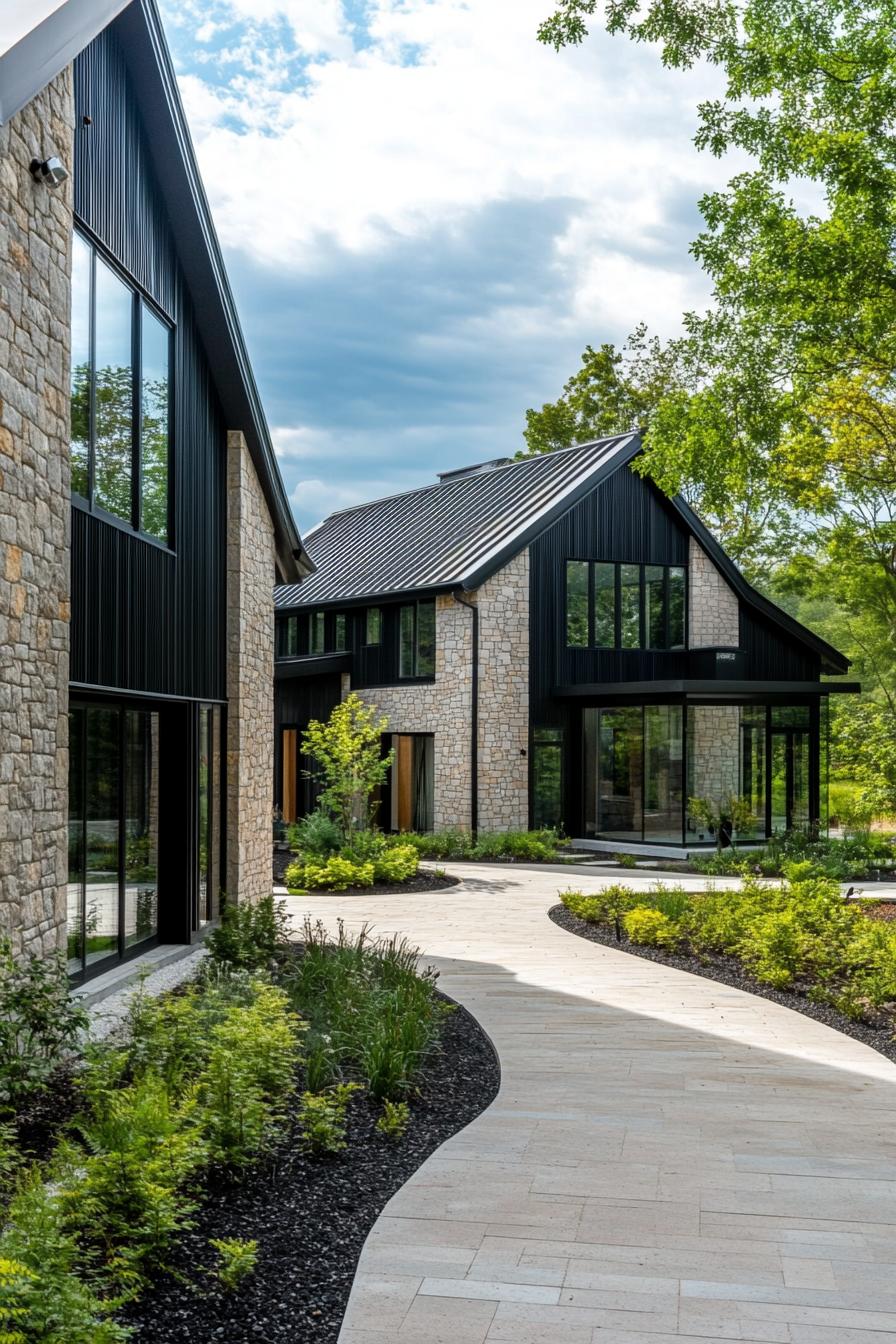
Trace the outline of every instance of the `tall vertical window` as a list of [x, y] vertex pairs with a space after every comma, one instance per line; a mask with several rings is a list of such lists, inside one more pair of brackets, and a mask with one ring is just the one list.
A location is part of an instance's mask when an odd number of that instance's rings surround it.
[[666, 647], [666, 618], [667, 610], [666, 597], [665, 570], [662, 566], [646, 565], [644, 571], [645, 628], [648, 648], [656, 649]]
[[532, 736], [532, 801], [533, 823], [536, 828], [548, 827], [561, 829], [563, 817], [563, 734], [560, 728], [534, 728]]
[[593, 565], [594, 579], [594, 642], [598, 647], [611, 648], [616, 645], [616, 567], [613, 563], [598, 562]]
[[309, 612], [309, 649], [312, 654], [324, 653], [325, 648], [325, 613], [321, 611]]
[[567, 646], [572, 647], [587, 647], [589, 643], [588, 601], [589, 563], [585, 561], [569, 560], [566, 567], [566, 612]]
[[167, 543], [169, 535], [169, 456], [171, 329], [150, 306], [83, 237], [75, 233], [72, 276], [71, 483], [73, 493], [93, 507], [130, 524], [136, 530]]
[[298, 616], [294, 615], [285, 619], [282, 631], [282, 648], [284, 656], [292, 657], [298, 654]]
[[435, 676], [435, 602], [429, 599], [400, 607], [399, 626], [399, 677], [404, 678], [419, 678]]
[[371, 607], [366, 610], [365, 619], [365, 643], [369, 645], [380, 645], [382, 636], [382, 612], [380, 607]]
[[335, 650], [341, 652], [347, 650], [347, 617], [343, 614], [337, 614], [335, 618]]
[[620, 572], [620, 643], [623, 648], [639, 648], [641, 644], [641, 596], [640, 565], [623, 564], [619, 566]]
[[668, 572], [668, 648], [673, 649], [683, 649], [685, 645], [685, 571], [683, 567], [669, 567]]

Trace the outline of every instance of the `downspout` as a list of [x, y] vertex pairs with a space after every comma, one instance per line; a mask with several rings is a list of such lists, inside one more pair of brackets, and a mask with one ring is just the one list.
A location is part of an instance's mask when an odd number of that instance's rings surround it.
[[479, 615], [477, 606], [455, 591], [452, 595], [457, 603], [469, 609], [472, 614], [471, 630], [472, 640], [471, 714], [471, 780], [470, 795], [471, 817], [471, 831], [474, 839], [478, 832], [478, 724], [479, 680]]

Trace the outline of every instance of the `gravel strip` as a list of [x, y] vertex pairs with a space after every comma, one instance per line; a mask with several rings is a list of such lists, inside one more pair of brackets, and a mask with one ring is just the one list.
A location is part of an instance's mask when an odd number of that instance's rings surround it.
[[735, 958], [713, 955], [699, 958], [695, 955], [670, 952], [631, 943], [624, 933], [621, 942], [617, 942], [613, 931], [586, 922], [575, 916], [559, 903], [548, 910], [548, 917], [561, 928], [587, 940], [725, 984], [772, 1001], [803, 1014], [871, 1047], [892, 1061], [896, 1062], [896, 1038], [890, 1025], [880, 1027], [852, 1020], [832, 1006], [810, 1000], [802, 989], [796, 988], [790, 992], [773, 988], [757, 980], [747, 972]]
[[134, 981], [92, 1005], [87, 1005], [90, 1018], [89, 1037], [96, 1041], [104, 1039], [122, 1026], [126, 1019], [131, 1001], [143, 985], [144, 992], [156, 997], [176, 988], [196, 975], [200, 962], [207, 954], [205, 947], [197, 946], [191, 954], [151, 971], [142, 981]]

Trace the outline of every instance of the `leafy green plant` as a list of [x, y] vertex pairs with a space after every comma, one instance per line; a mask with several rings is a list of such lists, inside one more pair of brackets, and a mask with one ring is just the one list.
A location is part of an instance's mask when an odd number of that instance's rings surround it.
[[620, 867], [628, 869], [635, 869], [637, 866], [637, 857], [632, 854], [620, 852], [613, 855], [613, 859]]
[[210, 1240], [210, 1245], [218, 1252], [219, 1262], [215, 1272], [218, 1279], [227, 1291], [234, 1291], [255, 1270], [258, 1260], [258, 1244], [256, 1239], [219, 1238]]
[[723, 847], [723, 838], [726, 827], [730, 827], [733, 832], [739, 832], [751, 829], [754, 823], [753, 809], [749, 799], [730, 793], [717, 798], [701, 797], [689, 797], [688, 802], [688, 810], [691, 817], [697, 824], [701, 824], [716, 837], [717, 850], [721, 851]]
[[0, 1283], [0, 1323], [4, 1312], [11, 1317], [10, 1333], [31, 1344], [121, 1344], [131, 1338], [131, 1331], [109, 1319], [121, 1300], [101, 1294], [85, 1265], [84, 1253], [75, 1232], [69, 1229], [59, 1194], [44, 1184], [36, 1168], [21, 1181], [10, 1203], [6, 1224], [0, 1235], [0, 1262], [12, 1266]]
[[27, 1344], [25, 1335], [21, 1331], [19, 1327], [24, 1324], [27, 1313], [27, 1292], [34, 1278], [33, 1273], [25, 1266], [15, 1261], [0, 1257], [0, 1344]]
[[70, 993], [65, 965], [60, 955], [41, 957], [26, 955], [18, 959], [13, 956], [9, 940], [0, 938], [0, 1114], [21, 1108], [30, 1098], [45, 1089], [54, 1072], [77, 1052], [88, 1021], [87, 1012]]
[[623, 924], [627, 935], [633, 943], [670, 949], [679, 941], [679, 935], [671, 919], [659, 910], [646, 906], [640, 906], [628, 911], [623, 917]]
[[383, 1111], [377, 1121], [376, 1128], [378, 1132], [395, 1141], [400, 1140], [405, 1134], [410, 1118], [410, 1108], [406, 1102], [393, 1102], [387, 1099], [383, 1102]]
[[625, 914], [636, 906], [643, 903], [643, 896], [633, 889], [622, 884], [612, 884], [589, 896], [577, 891], [568, 890], [560, 893], [560, 898], [563, 903], [572, 913], [588, 922], [610, 925], [614, 930], [616, 941], [621, 941], [622, 933], [622, 921]]
[[388, 727], [388, 720], [353, 692], [332, 709], [328, 723], [312, 720], [302, 738], [303, 751], [315, 762], [310, 775], [320, 784], [319, 807], [331, 815], [344, 841], [348, 838], [359, 819], [363, 830], [371, 824], [375, 807], [374, 794], [386, 782], [394, 753], [382, 754], [382, 738]]
[[374, 862], [374, 877], [376, 881], [387, 882], [400, 882], [408, 880], [417, 873], [419, 866], [419, 856], [416, 849], [411, 845], [397, 845], [385, 849]]
[[344, 838], [339, 827], [327, 811], [319, 808], [287, 827], [287, 838], [291, 851], [306, 859], [325, 859], [340, 849]]
[[257, 902], [225, 903], [222, 908], [220, 924], [206, 938], [206, 946], [212, 959], [217, 962], [252, 970], [268, 967], [289, 938], [289, 919], [284, 902], [275, 902], [273, 896], [267, 896]]
[[358, 863], [338, 855], [333, 855], [322, 863], [293, 864], [287, 868], [285, 876], [287, 887], [291, 892], [307, 889], [317, 889], [343, 891], [353, 887], [364, 887], [373, 885], [375, 868], [372, 862]]
[[300, 1134], [314, 1155], [331, 1154], [344, 1150], [346, 1146], [347, 1108], [352, 1095], [361, 1088], [360, 1084], [344, 1083], [318, 1094], [306, 1092], [302, 1095], [298, 1116]]

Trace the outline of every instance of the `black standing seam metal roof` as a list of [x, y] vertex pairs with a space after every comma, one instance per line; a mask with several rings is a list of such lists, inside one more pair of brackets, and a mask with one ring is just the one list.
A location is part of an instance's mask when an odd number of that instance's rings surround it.
[[634, 457], [641, 447], [639, 434], [629, 433], [564, 450], [519, 460], [488, 470], [448, 476], [433, 485], [336, 512], [305, 536], [317, 571], [300, 585], [285, 585], [274, 590], [277, 608], [317, 606], [423, 590], [473, 589], [495, 572], [600, 479]]
[[[344, 605], [406, 594], [475, 589], [546, 529], [600, 481], [633, 460], [643, 447], [640, 432], [631, 432], [563, 450], [509, 462], [489, 470], [471, 469], [468, 474], [446, 474], [438, 483], [335, 512], [305, 535], [317, 571], [302, 583], [275, 588], [275, 605], [279, 610]], [[688, 504], [679, 495], [669, 501], [699, 545], [707, 552], [733, 590], [747, 605], [819, 655], [826, 672], [846, 673], [850, 660], [753, 588]]]

